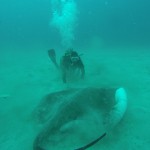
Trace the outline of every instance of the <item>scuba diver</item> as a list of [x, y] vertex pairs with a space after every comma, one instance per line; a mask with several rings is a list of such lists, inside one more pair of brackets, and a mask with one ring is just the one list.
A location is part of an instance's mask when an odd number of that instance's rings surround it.
[[72, 75], [76, 73], [76, 71], [79, 71], [81, 79], [84, 79], [85, 73], [84, 65], [80, 57], [77, 52], [72, 49], [68, 49], [62, 57], [61, 56], [60, 63], [60, 67], [58, 64], [56, 60], [56, 56], [55, 51], [54, 49], [50, 49], [49, 51], [48, 49], [48, 54], [51, 60], [57, 69], [60, 69], [61, 71], [63, 83], [66, 83], [68, 78], [69, 74], [72, 73]]

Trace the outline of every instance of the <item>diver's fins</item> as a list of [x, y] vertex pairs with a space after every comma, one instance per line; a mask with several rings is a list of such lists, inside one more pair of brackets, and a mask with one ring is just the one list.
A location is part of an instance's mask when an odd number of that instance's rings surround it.
[[53, 63], [58, 70], [59, 66], [56, 60], [56, 54], [54, 49], [50, 49], [49, 51], [48, 49], [48, 55]]

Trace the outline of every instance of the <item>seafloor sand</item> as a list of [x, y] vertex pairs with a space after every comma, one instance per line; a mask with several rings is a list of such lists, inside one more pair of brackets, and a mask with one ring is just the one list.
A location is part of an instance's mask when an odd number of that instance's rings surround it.
[[[128, 109], [123, 119], [117, 127], [104, 139], [91, 148], [91, 150], [100, 150], [98, 149], [107, 150], [140, 150], [138, 149], [148, 150], [150, 146], [150, 103], [150, 51], [146, 48], [121, 48], [105, 50], [106, 49], [100, 49], [96, 47], [92, 48], [83, 48], [83, 54], [82, 58], [85, 64], [86, 73], [86, 77], [85, 81], [79, 81], [76, 83], [70, 83], [66, 85], [62, 84], [59, 73], [50, 62], [46, 51], [35, 48], [37, 50], [23, 49], [14, 47], [10, 49], [4, 47], [1, 48], [0, 63], [0, 150], [32, 150], [32, 144], [36, 135], [38, 128], [32, 121], [31, 113], [44, 95], [48, 93], [66, 88], [73, 87], [99, 86], [100, 87], [118, 87], [122, 86], [126, 89], [128, 96]], [[66, 150], [70, 150], [72, 149], [67, 147]]]

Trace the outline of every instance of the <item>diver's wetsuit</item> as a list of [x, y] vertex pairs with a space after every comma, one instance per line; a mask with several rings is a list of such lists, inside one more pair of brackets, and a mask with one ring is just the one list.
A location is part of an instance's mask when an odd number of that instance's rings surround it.
[[65, 54], [62, 58], [60, 64], [62, 75], [62, 79], [65, 84], [67, 82], [66, 77], [67, 79], [66, 75], [67, 77], [67, 71], [71, 69], [73, 70], [78, 69], [80, 69], [81, 73], [81, 77], [83, 80], [85, 73], [84, 66], [82, 61], [80, 57], [77, 52], [71, 50], [71, 51], [65, 53]]

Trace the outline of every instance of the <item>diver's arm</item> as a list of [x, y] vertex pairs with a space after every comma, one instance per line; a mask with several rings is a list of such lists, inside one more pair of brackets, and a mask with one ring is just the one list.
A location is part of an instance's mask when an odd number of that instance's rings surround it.
[[84, 79], [85, 73], [85, 71], [83, 63], [81, 60], [80, 58], [80, 60], [79, 67], [81, 71], [81, 78]]
[[63, 83], [66, 83], [66, 71], [62, 71], [62, 77]]
[[81, 77], [83, 80], [85, 76], [85, 72], [84, 65], [81, 69]]
[[66, 70], [65, 61], [65, 57], [63, 56], [60, 61], [61, 74], [62, 76], [63, 83], [66, 83]]

